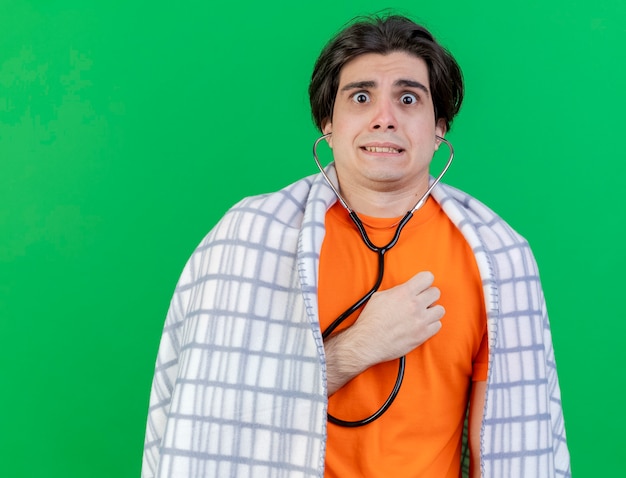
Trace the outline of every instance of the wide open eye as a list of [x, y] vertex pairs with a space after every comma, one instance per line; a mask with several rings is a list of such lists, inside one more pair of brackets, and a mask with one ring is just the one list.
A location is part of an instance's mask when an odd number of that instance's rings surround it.
[[411, 93], [406, 93], [402, 95], [400, 99], [402, 104], [409, 105], [417, 103], [418, 100], [416, 95]]
[[361, 103], [361, 104], [370, 102], [370, 98], [368, 94], [364, 92], [357, 92], [359, 93], [355, 93], [352, 97], [352, 100], [357, 103]]

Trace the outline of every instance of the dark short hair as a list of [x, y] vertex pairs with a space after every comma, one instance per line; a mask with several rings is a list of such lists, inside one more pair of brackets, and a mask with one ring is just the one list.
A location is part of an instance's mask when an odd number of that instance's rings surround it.
[[384, 17], [376, 16], [358, 18], [355, 22], [337, 34], [323, 49], [315, 64], [309, 88], [309, 96], [313, 119], [316, 125], [321, 131], [325, 122], [332, 117], [335, 99], [339, 84], [339, 76], [342, 68], [350, 61], [361, 55], [370, 53], [385, 54], [398, 51], [414, 55], [424, 60], [428, 67], [431, 95], [433, 102], [436, 120], [445, 119], [447, 131], [453, 119], [460, 109], [463, 98], [463, 77], [459, 66], [451, 54], [437, 42], [428, 30], [403, 16], [392, 15]]

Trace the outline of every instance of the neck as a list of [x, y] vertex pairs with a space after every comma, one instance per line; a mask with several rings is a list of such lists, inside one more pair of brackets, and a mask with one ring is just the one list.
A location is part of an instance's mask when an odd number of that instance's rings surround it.
[[411, 189], [395, 190], [377, 190], [361, 187], [343, 187], [340, 183], [340, 191], [351, 209], [358, 213], [373, 217], [385, 218], [400, 217], [413, 208], [428, 188], [428, 182]]

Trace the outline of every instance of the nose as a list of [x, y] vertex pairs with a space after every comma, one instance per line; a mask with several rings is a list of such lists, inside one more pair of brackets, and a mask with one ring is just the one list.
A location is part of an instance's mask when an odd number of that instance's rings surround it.
[[394, 111], [392, 102], [387, 100], [380, 100], [375, 108], [370, 127], [373, 130], [382, 131], [393, 130], [397, 129], [397, 120]]

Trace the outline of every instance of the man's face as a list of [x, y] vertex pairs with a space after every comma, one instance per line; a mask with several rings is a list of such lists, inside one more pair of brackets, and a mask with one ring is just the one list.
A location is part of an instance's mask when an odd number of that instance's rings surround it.
[[393, 52], [387, 55], [373, 54], [364, 54], [347, 63], [341, 70], [332, 119], [324, 125], [324, 133], [332, 133], [329, 142], [333, 152], [341, 189], [348, 197], [360, 191], [397, 192], [414, 195], [421, 195], [427, 187], [430, 161], [439, 144], [434, 135], [444, 136], [446, 123], [441, 119], [436, 125], [429, 83], [428, 67], [422, 59], [404, 52]]

